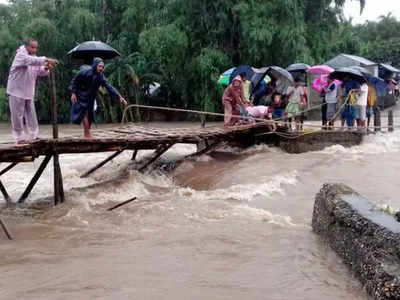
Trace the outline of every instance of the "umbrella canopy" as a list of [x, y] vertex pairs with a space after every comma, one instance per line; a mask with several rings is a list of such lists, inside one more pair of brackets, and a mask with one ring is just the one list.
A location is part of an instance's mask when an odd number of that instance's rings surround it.
[[294, 80], [292, 75], [286, 70], [280, 67], [276, 66], [272, 66], [270, 67], [269, 67], [266, 73], [268, 75], [274, 79], [278, 81], [279, 80], [283, 83], [290, 86], [294, 84]]
[[121, 55], [119, 52], [110, 46], [100, 41], [87, 41], [80, 44], [68, 52], [68, 55], [71, 55], [72, 58], [80, 59], [91, 60], [95, 57], [99, 57], [103, 59], [110, 59]]
[[226, 75], [230, 76], [233, 72], [235, 70], [235, 66], [234, 68], [231, 68], [223, 73], [222, 72], [222, 76], [226, 76]]
[[328, 66], [324, 65], [317, 65], [312, 67], [307, 70], [307, 73], [317, 75], [324, 75], [329, 74], [335, 71], [334, 69]]
[[305, 72], [312, 67], [307, 64], [301, 63], [296, 63], [291, 65], [286, 69], [289, 72]]
[[234, 69], [230, 76], [230, 82], [237, 76], [243, 73], [245, 73], [248, 80], [251, 80], [254, 74], [253, 68], [247, 65], [241, 65]]
[[220, 75], [219, 80], [218, 78], [218, 83], [222, 85], [225, 85], [226, 86], [230, 84], [230, 75]]
[[152, 95], [161, 87], [160, 83], [156, 82], [153, 83], [149, 85], [149, 89], [148, 90], [150, 95]]
[[343, 81], [348, 79], [353, 80], [360, 82], [366, 82], [366, 80], [361, 72], [353, 68], [348, 67], [344, 67], [338, 69], [332, 73], [331, 72], [331, 77], [335, 79]]
[[[259, 83], [263, 80], [267, 85], [271, 80], [271, 79], [268, 75], [264, 75], [265, 71], [266, 73], [267, 68], [258, 69], [256, 68], [252, 68], [253, 72], [253, 76], [247, 79], [251, 81], [253, 87], [255, 87], [257, 83]], [[233, 72], [236, 68], [231, 68], [220, 75], [219, 80], [218, 78], [218, 83], [225, 86], [229, 85], [231, 81], [230, 79]]]
[[[323, 92], [323, 88], [328, 86], [328, 75], [323, 75], [314, 80], [311, 86], [312, 89], [319, 93]], [[335, 82], [336, 86], [340, 86], [342, 83], [342, 82], [338, 80], [334, 80], [334, 84]]]
[[[267, 77], [266, 71], [267, 73], [268, 68], [264, 67], [265, 68], [253, 68], [254, 73], [251, 79], [252, 84], [253, 88], [253, 91], [256, 91], [259, 85], [264, 79], [264, 82], [266, 77]], [[271, 81], [271, 79], [268, 75], [269, 81], [267, 82], [266, 80], [266, 84], [267, 83]]]
[[372, 76], [372, 73], [370, 71], [363, 67], [359, 66], [353, 66], [350, 68], [360, 71], [364, 76], [368, 77]]
[[252, 78], [253, 86], [253, 90], [257, 90], [257, 88], [262, 81], [268, 76], [276, 81], [279, 81], [280, 85], [283, 86], [290, 86], [294, 84], [294, 80], [292, 75], [289, 72], [282, 68], [277, 66], [270, 66], [272, 67], [268, 67], [259, 69], [255, 69], [255, 74], [253, 80]]

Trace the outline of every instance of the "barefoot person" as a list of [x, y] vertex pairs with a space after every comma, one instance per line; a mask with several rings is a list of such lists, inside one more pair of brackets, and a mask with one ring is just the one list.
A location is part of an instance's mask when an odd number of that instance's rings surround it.
[[94, 104], [96, 95], [100, 87], [105, 87], [113, 98], [118, 98], [120, 102], [126, 105], [126, 101], [108, 81], [103, 74], [105, 64], [101, 58], [94, 58], [92, 68], [82, 70], [72, 79], [71, 89], [72, 93], [71, 98], [72, 105], [71, 110], [71, 121], [76, 124], [80, 125], [82, 122], [84, 133], [84, 138], [91, 138], [90, 128], [94, 118]]
[[[39, 130], [34, 101], [36, 81], [37, 76], [48, 76], [49, 70], [58, 64], [57, 60], [45, 57], [36, 57], [38, 42], [32, 38], [28, 38], [24, 45], [20, 46], [14, 59], [9, 74], [7, 88], [7, 94], [9, 98], [9, 105], [11, 116], [12, 132], [17, 144], [23, 144], [38, 139]], [[30, 135], [25, 138], [25, 127]]]
[[240, 116], [240, 112], [239, 108], [243, 108], [245, 111], [245, 101], [243, 96], [242, 85], [242, 81], [240, 76], [236, 76], [233, 80], [231, 84], [226, 88], [222, 98], [224, 109], [224, 116], [225, 114], [224, 122], [225, 126], [230, 127], [228, 126], [233, 126], [237, 123], [240, 123], [237, 116]]

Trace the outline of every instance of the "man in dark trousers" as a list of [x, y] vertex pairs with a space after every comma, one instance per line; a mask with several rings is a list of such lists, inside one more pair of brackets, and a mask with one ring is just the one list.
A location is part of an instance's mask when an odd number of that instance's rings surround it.
[[82, 123], [84, 131], [84, 137], [89, 139], [92, 138], [90, 131], [91, 125], [94, 119], [94, 104], [97, 93], [100, 87], [105, 87], [113, 98], [118, 98], [120, 102], [126, 105], [126, 101], [108, 81], [103, 73], [105, 64], [101, 58], [94, 58], [92, 68], [81, 70], [73, 79], [71, 85], [71, 93], [72, 91], [71, 100], [72, 104], [71, 111], [71, 121], [78, 125]]

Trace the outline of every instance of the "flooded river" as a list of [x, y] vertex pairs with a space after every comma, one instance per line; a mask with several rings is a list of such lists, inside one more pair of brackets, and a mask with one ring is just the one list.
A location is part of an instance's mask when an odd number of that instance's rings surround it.
[[[398, 198], [400, 189], [398, 178], [400, 147], [400, 129], [392, 134], [369, 135], [360, 146], [347, 149], [337, 145], [318, 152], [293, 155], [265, 146], [258, 146], [242, 151], [227, 148], [193, 160], [184, 161], [171, 172], [164, 171], [171, 163], [197, 150], [193, 146], [177, 145], [164, 155], [159, 170], [145, 174], [136, 173], [130, 159], [132, 153], [126, 152], [88, 178], [81, 180], [80, 175], [110, 154], [62, 155], [61, 163], [66, 193], [66, 204], [41, 210], [37, 213], [18, 210], [3, 216], [16, 240], [9, 242], [0, 231], [0, 299], [246, 299], [347, 300], [370, 299], [334, 253], [313, 234], [310, 226], [315, 195], [325, 182], [342, 182], [349, 185], [379, 205], [387, 204], [400, 209]], [[12, 197], [16, 200], [41, 161], [18, 166], [2, 178]], [[52, 163], [27, 200], [32, 203], [52, 195]], [[105, 209], [135, 196], [139, 197], [137, 201], [109, 213]], [[7, 123], [0, 126], [0, 141], [12, 140]], [[81, 132], [78, 127], [60, 126], [62, 136]], [[42, 126], [42, 136], [50, 135], [50, 127]], [[139, 153], [139, 158], [150, 154], [144, 151]]]

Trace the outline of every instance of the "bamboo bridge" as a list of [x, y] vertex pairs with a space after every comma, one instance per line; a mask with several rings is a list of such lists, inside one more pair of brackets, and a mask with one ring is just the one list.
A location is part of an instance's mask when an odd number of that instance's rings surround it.
[[[180, 143], [197, 145], [198, 151], [190, 156], [201, 155], [214, 149], [223, 142], [234, 143], [245, 145], [253, 143], [256, 136], [268, 132], [268, 124], [263, 122], [246, 125], [231, 127], [216, 126], [196, 128], [155, 128], [135, 125], [131, 123], [114, 129], [92, 131], [93, 139], [85, 139], [80, 136], [74, 136], [61, 138], [43, 139], [24, 145], [16, 145], [12, 143], [0, 143], [0, 163], [11, 163], [6, 167], [0, 170], [0, 178], [20, 163], [32, 162], [43, 156], [41, 164], [18, 201], [18, 203], [23, 203], [27, 198], [48, 164], [53, 157], [54, 165], [54, 176], [55, 204], [62, 203], [65, 199], [62, 179], [61, 168], [59, 162], [59, 155], [66, 154], [105, 152], [115, 152], [110, 156], [81, 176], [86, 177], [125, 151], [132, 150], [132, 160], [135, 160], [138, 150], [154, 150], [153, 154], [145, 161], [139, 163], [138, 170], [143, 171], [147, 168], [174, 145]], [[11, 204], [11, 199], [0, 179], [0, 190], [7, 202]]]

